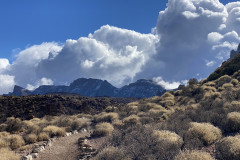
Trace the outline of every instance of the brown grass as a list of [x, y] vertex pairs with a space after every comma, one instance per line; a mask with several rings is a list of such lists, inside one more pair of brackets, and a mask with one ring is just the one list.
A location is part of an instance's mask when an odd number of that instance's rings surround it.
[[215, 147], [216, 145], [216, 154], [218, 159], [223, 160], [239, 160], [240, 154], [240, 141], [239, 137], [227, 137], [225, 138], [224, 138], [217, 143], [216, 143]]
[[187, 143], [193, 139], [197, 139], [201, 141], [205, 145], [209, 145], [220, 139], [222, 135], [221, 130], [218, 128], [209, 123], [199, 123], [193, 122], [190, 124], [191, 126], [187, 132], [185, 138], [185, 142]]
[[42, 129], [44, 130], [41, 131], [46, 132], [52, 137], [54, 136], [61, 137], [59, 136], [64, 136], [66, 132], [64, 128], [56, 127], [58, 126], [54, 126], [50, 125], [52, 126], [48, 126]]
[[45, 132], [41, 132], [38, 136], [38, 141], [46, 141], [50, 139], [49, 134]]
[[232, 113], [228, 113], [227, 116], [227, 122], [228, 120], [227, 126], [229, 129], [229, 131], [236, 132], [234, 131], [239, 131], [240, 129], [240, 112], [230, 112]]
[[24, 136], [24, 139], [27, 144], [29, 144], [37, 142], [37, 138], [38, 138], [36, 134], [30, 133], [32, 134], [28, 134]]
[[111, 135], [114, 129], [114, 126], [113, 128], [112, 124], [105, 122], [101, 122], [103, 123], [100, 123], [95, 126], [95, 129], [92, 135], [94, 137], [98, 137]]
[[127, 158], [124, 153], [122, 149], [115, 147], [107, 147], [105, 148], [97, 154], [97, 156], [92, 159], [96, 160], [127, 160]]
[[203, 152], [196, 150], [188, 151], [190, 150], [186, 150], [181, 152], [173, 159], [176, 160], [214, 160], [214, 159], [209, 153]]
[[119, 117], [118, 113], [113, 112], [105, 113], [107, 112], [103, 112], [95, 116], [94, 120], [98, 123], [99, 122], [113, 122], [113, 121], [118, 119]]
[[14, 152], [7, 148], [0, 148], [0, 159], [3, 160], [20, 160], [20, 156], [14, 153]]

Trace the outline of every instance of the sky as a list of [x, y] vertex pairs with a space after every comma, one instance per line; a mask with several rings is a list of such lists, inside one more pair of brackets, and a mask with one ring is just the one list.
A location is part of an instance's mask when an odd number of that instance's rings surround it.
[[236, 49], [240, 39], [240, 1], [214, 0], [116, 0], [43, 0], [39, 1], [25, 0], [0, 0], [0, 94], [7, 93], [13, 89], [15, 84], [30, 89], [34, 89], [40, 85], [67, 84], [80, 77], [105, 79], [117, 87], [133, 82], [140, 78], [153, 79], [167, 89], [175, 88], [181, 83], [185, 83], [187, 79], [194, 77], [200, 79], [205, 78], [225, 60], [229, 59], [229, 54], [232, 49]]

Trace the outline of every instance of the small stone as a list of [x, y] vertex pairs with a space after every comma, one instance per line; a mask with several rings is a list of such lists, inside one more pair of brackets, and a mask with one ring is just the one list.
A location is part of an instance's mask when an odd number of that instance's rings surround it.
[[37, 158], [38, 157], [38, 153], [33, 153], [31, 155], [33, 158]]

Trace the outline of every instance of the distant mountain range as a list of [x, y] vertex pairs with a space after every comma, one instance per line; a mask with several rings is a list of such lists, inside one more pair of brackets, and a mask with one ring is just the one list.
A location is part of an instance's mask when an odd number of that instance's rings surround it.
[[88, 78], [90, 79], [84, 78], [79, 78], [71, 83], [69, 86], [59, 85], [61, 86], [49, 85], [44, 85], [39, 87], [32, 91], [23, 88], [19, 86], [15, 86], [13, 91], [6, 95], [10, 95], [22, 96], [33, 95], [43, 95], [51, 93], [63, 93], [76, 94], [84, 96], [95, 97], [121, 97], [142, 98], [146, 98], [158, 95], [161, 95], [167, 91], [161, 86], [152, 80], [141, 79], [135, 82], [128, 85], [126, 85], [120, 88], [115, 87], [107, 81], [105, 80], [96, 79]]

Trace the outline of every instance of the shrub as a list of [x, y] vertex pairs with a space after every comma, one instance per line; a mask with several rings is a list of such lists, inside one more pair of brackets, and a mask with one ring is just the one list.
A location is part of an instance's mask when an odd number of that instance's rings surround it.
[[227, 116], [227, 122], [228, 120], [226, 128], [227, 127], [228, 127], [227, 130], [229, 131], [236, 132], [234, 131], [239, 131], [240, 129], [240, 112], [230, 112], [232, 113], [228, 113]]
[[104, 136], [111, 135], [114, 129], [114, 128], [110, 123], [104, 122], [102, 123], [100, 123], [95, 126], [95, 129], [92, 135], [94, 137], [99, 137]]
[[209, 153], [203, 152], [196, 150], [188, 151], [190, 150], [186, 150], [181, 152], [173, 159], [176, 160], [214, 160], [214, 159]]
[[225, 89], [233, 87], [233, 84], [229, 83], [225, 83], [225, 85], [224, 83], [222, 87]]
[[14, 152], [7, 148], [0, 148], [0, 152], [1, 160], [20, 160], [20, 156], [14, 153]]
[[225, 138], [224, 138], [217, 143], [216, 143], [215, 147], [216, 145], [216, 155], [218, 159], [223, 160], [239, 160], [240, 154], [240, 139], [237, 137], [227, 137]]
[[113, 122], [113, 121], [118, 119], [119, 118], [118, 113], [111, 112], [107, 113], [105, 112], [104, 112], [100, 113], [100, 114], [96, 116], [94, 120], [96, 121], [94, 122]]
[[55, 126], [49, 125], [51, 126], [48, 126], [42, 129], [44, 130], [41, 131], [46, 132], [52, 137], [55, 136], [61, 137], [59, 136], [64, 136], [66, 132], [64, 128], [62, 128]]
[[119, 148], [115, 147], [107, 147], [105, 148], [97, 154], [97, 156], [93, 159], [96, 160], [122, 160], [126, 159], [126, 157], [123, 150]]
[[22, 137], [23, 136], [17, 135], [11, 135], [9, 139], [8, 139], [10, 146], [11, 149], [16, 149], [24, 145], [25, 143]]
[[32, 134], [28, 134], [24, 136], [24, 139], [27, 144], [28, 142], [28, 144], [37, 142], [37, 138], [38, 138], [36, 134], [30, 133]]
[[166, 144], [169, 145], [169, 148], [173, 148], [180, 149], [183, 143], [183, 142], [182, 138], [178, 135], [176, 133], [165, 130], [160, 130], [162, 131], [155, 130], [154, 132], [154, 136], [156, 136], [158, 141], [161, 143], [163, 143], [165, 141]]
[[12, 133], [18, 133], [22, 131], [23, 131], [23, 127], [22, 122], [19, 118], [9, 117], [8, 119], [7, 117], [6, 125], [7, 123], [6, 131]]
[[235, 86], [240, 83], [239, 82], [237, 79], [233, 79], [231, 82], [231, 84], [233, 84]]
[[6, 131], [7, 125], [8, 124], [3, 123], [1, 124], [0, 125], [0, 132]]
[[50, 139], [49, 135], [45, 132], [41, 132], [38, 136], [38, 141], [46, 141]]
[[217, 87], [221, 87], [222, 85], [226, 83], [230, 83], [232, 79], [230, 76], [226, 75], [225, 75], [223, 76], [222, 76], [215, 81]]
[[123, 120], [123, 123], [126, 125], [135, 125], [139, 123], [139, 117], [136, 115], [131, 115], [127, 117], [126, 116]]
[[209, 123], [199, 123], [193, 122], [190, 124], [191, 126], [187, 132], [185, 136], [185, 143], [188, 143], [192, 141], [192, 139], [196, 139], [201, 141], [203, 144], [204, 145], [209, 145], [215, 142], [215, 141], [220, 139], [222, 135], [221, 132], [222, 131], [218, 128]]

